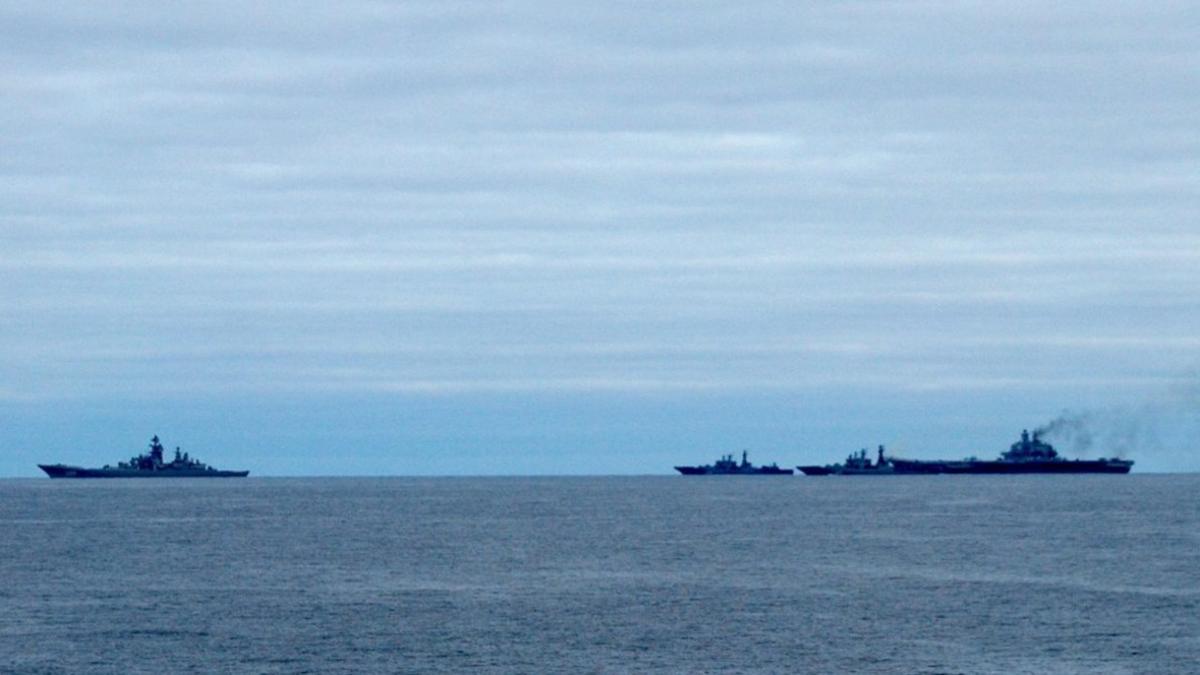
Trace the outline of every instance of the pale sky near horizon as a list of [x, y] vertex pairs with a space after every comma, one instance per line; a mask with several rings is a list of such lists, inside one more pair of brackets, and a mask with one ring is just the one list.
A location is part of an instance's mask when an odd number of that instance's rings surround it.
[[36, 475], [36, 461], [103, 463], [129, 457], [154, 433], [217, 465], [269, 474], [656, 473], [748, 448], [754, 460], [787, 464], [835, 461], [856, 448], [885, 443], [912, 457], [990, 456], [1062, 411], [1088, 416], [1093, 455], [1124, 453], [1146, 471], [1200, 470], [1196, 440], [1200, 358], [1200, 8], [1195, 3], [775, 2], [336, 2], [77, 3], [8, 1], [0, 9], [0, 477]]

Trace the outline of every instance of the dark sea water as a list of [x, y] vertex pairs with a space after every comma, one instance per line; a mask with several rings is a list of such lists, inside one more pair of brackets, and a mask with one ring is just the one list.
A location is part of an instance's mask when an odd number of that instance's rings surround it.
[[0, 480], [0, 671], [22, 673], [748, 672], [752, 673], [1200, 673], [1200, 475], [1123, 476], [704, 477], [152, 480], [98, 481]]

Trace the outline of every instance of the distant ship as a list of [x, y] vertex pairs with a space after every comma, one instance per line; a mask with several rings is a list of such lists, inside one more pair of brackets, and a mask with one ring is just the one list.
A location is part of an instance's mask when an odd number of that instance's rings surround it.
[[164, 461], [163, 447], [156, 434], [151, 440], [149, 452], [133, 457], [128, 462], [121, 462], [116, 466], [106, 465], [101, 468], [88, 468], [58, 464], [49, 465], [41, 464], [37, 465], [51, 478], [135, 478], [150, 477], [154, 478], [195, 477], [246, 477], [250, 471], [239, 471], [219, 470], [191, 458], [177, 447], [172, 461]]
[[980, 460], [973, 457], [962, 460], [907, 460], [892, 458], [890, 462], [896, 474], [931, 473], [962, 474], [1090, 473], [1105, 473], [1128, 474], [1134, 461], [1114, 458], [1102, 458], [1095, 460], [1063, 459], [1051, 445], [1041, 440], [1037, 432], [1032, 433], [1024, 430], [1019, 441], [1014, 444], [996, 460]]
[[891, 475], [897, 472], [892, 463], [892, 459], [885, 456], [884, 445], [879, 445], [877, 459], [874, 463], [868, 456], [867, 450], [863, 449], [848, 456], [844, 463], [825, 465], [806, 465], [796, 467], [807, 476], [836, 475]]
[[747, 453], [743, 452], [741, 464], [734, 460], [732, 455], [725, 455], [712, 465], [694, 466], [679, 466], [673, 467], [683, 475], [793, 475], [793, 470], [781, 468], [776, 464], [757, 466], [752, 465], [747, 458]]

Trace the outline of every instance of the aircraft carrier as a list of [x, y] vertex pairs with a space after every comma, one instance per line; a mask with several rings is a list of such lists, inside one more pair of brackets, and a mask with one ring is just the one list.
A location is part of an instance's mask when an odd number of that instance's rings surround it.
[[1068, 459], [1061, 457], [1052, 445], [1040, 439], [1038, 434], [1023, 430], [1020, 439], [998, 458], [993, 460], [981, 460], [973, 457], [961, 460], [910, 460], [891, 458], [891, 463], [897, 474], [925, 473], [966, 474], [1097, 473], [1128, 474], [1135, 462], [1119, 458], [1081, 459]]

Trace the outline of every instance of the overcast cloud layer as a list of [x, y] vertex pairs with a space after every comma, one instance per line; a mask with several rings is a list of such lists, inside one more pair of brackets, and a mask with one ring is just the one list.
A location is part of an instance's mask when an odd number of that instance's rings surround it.
[[[1136, 405], [1189, 391], [1200, 355], [1200, 12], [1194, 3], [666, 3], [603, 4], [418, 2], [107, 4], [39, 1], [0, 5], [0, 408], [8, 412], [0, 474], [28, 474], [34, 460], [112, 461], [79, 440], [108, 446], [181, 430], [215, 462], [238, 463], [228, 445], [263, 445], [256, 469], [274, 472], [472, 472], [453, 458], [428, 459], [422, 448], [450, 448], [489, 471], [656, 471], [748, 445], [783, 460], [821, 460], [909, 429], [910, 449], [972, 449], [984, 456], [1063, 408]], [[324, 422], [303, 432], [313, 447], [288, 459], [267, 438], [286, 438], [299, 408]], [[338, 465], [327, 448], [349, 426], [366, 461]], [[1160, 469], [1200, 468], [1192, 453], [1180, 449], [1142, 462]], [[438, 423], [416, 434], [384, 411], [417, 408]], [[657, 410], [639, 426], [624, 428], [631, 410]], [[778, 445], [815, 426], [810, 444]], [[707, 436], [687, 436], [701, 416]], [[56, 442], [36, 448], [49, 426]], [[251, 404], [262, 416], [232, 414]]]

